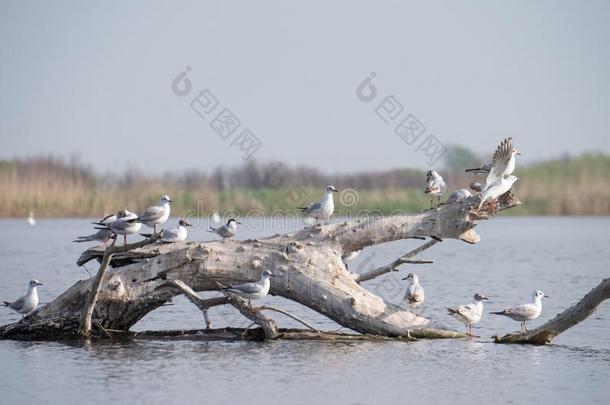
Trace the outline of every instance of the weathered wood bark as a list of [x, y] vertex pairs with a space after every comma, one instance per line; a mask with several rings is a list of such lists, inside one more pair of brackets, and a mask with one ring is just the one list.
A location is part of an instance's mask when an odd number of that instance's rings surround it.
[[[115, 253], [111, 263], [113, 271], [104, 275], [102, 286], [93, 314], [93, 323], [107, 330], [127, 330], [145, 315], [182, 292], [174, 286], [169, 285], [168, 281], [181, 280], [194, 291], [218, 290], [218, 284], [228, 285], [258, 279], [262, 270], [270, 269], [276, 277], [272, 278], [270, 294], [278, 295], [302, 304], [324, 315], [345, 327], [363, 334], [391, 336], [462, 337], [462, 333], [436, 329], [429, 326], [430, 320], [411, 312], [405, 307], [386, 302], [360, 285], [346, 268], [341, 258], [351, 252], [381, 243], [404, 239], [425, 237], [456, 238], [475, 244], [480, 238], [473, 230], [476, 220], [487, 218], [485, 213], [475, 212], [480, 200], [477, 195], [418, 214], [408, 214], [383, 217], [366, 217], [335, 224], [310, 227], [288, 234], [271, 236], [262, 240], [190, 242], [168, 244], [156, 243], [127, 252]], [[78, 282], [61, 295], [21, 323], [0, 327], [0, 338], [39, 339], [45, 330], [47, 334], [67, 335], [71, 329], [71, 322], [77, 321], [85, 298], [92, 285], [92, 279]], [[77, 264], [104, 257], [104, 249], [94, 248], [83, 253]], [[498, 210], [508, 209], [521, 203], [509, 192], [499, 200]], [[119, 291], [112, 290], [117, 279], [124, 288]]]
[[599, 304], [605, 300], [610, 298], [610, 278], [607, 278], [594, 288], [581, 300], [575, 305], [564, 311], [551, 320], [537, 328], [524, 333], [510, 333], [503, 336], [495, 336], [495, 342], [500, 343], [540, 344], [538, 345], [550, 344], [556, 336], [573, 326], [581, 322], [594, 313]]

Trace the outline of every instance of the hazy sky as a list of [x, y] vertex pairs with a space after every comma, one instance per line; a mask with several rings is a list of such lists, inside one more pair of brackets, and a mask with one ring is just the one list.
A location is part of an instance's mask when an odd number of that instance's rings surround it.
[[[331, 172], [429, 165], [425, 154], [417, 150], [418, 143], [431, 134], [444, 144], [458, 143], [489, 154], [501, 138], [512, 135], [526, 162], [582, 151], [610, 151], [610, 1], [522, 1], [414, 2], [402, 1], [335, 1], [271, 2], [255, 1], [161, 2], [146, 1], [86, 2], [1, 1], [0, 11], [0, 158], [45, 154], [79, 157], [100, 170], [119, 170], [133, 166], [151, 170], [205, 169], [242, 163], [242, 153], [235, 141], [244, 129], [250, 130], [263, 144], [253, 155], [258, 160], [278, 160], [315, 165]], [[410, 146], [393, 131], [397, 123], [411, 113], [426, 127], [422, 136]], [[242, 123], [225, 141], [209, 123], [227, 107]], [[393, 95], [404, 108], [388, 125], [374, 111], [386, 96]], [[219, 104], [203, 119], [189, 105], [207, 88]], [[377, 97], [369, 103], [359, 100], [355, 88], [373, 71]], [[174, 94], [171, 81], [188, 66], [192, 90], [185, 97]]]

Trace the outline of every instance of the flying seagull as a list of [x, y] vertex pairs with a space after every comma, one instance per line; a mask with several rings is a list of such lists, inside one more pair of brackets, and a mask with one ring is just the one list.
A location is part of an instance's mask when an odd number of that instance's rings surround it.
[[431, 198], [431, 208], [433, 208], [433, 196], [437, 196], [438, 200], [437, 206], [440, 206], [440, 198], [442, 194], [444, 194], [447, 189], [447, 185], [441, 176], [436, 172], [436, 171], [432, 170], [427, 172], [427, 186], [424, 192], [430, 194]]
[[542, 310], [542, 297], [549, 298], [549, 297], [539, 290], [533, 291], [533, 303], [523, 304], [514, 307], [506, 308], [502, 311], [489, 313], [493, 314], [506, 316], [514, 320], [521, 322], [521, 332], [526, 334], [527, 330], [525, 322], [537, 319], [540, 315]]
[[255, 299], [253, 300], [259, 299], [264, 297], [268, 294], [270, 287], [270, 277], [276, 277], [268, 270], [264, 270], [259, 281], [255, 282], [251, 282], [240, 284], [222, 289], [229, 292], [250, 300]]
[[22, 314], [22, 319], [26, 316], [35, 311], [38, 305], [39, 301], [37, 290], [37, 286], [44, 285], [36, 280], [31, 280], [29, 283], [28, 290], [25, 296], [20, 297], [15, 301], [11, 303], [11, 302], [4, 301], [4, 305], [10, 309], [18, 313]]
[[[515, 166], [515, 155], [522, 155], [512, 146], [512, 136], [503, 140], [498, 146], [492, 158], [492, 163], [489, 163], [477, 168], [467, 169], [464, 172], [475, 174], [488, 174], [495, 178], [499, 176], [505, 177], [510, 175], [513, 173]], [[491, 180], [488, 176], [488, 182]]]
[[[188, 234], [187, 227], [193, 226], [185, 220], [181, 219], [178, 223], [178, 228], [171, 228], [163, 230], [161, 236], [161, 241], [167, 243], [180, 242], [186, 240]], [[149, 237], [153, 235], [147, 234], [142, 234], [142, 236]]]
[[222, 237], [224, 239], [232, 238], [236, 234], [237, 228], [237, 224], [242, 224], [233, 218], [230, 218], [225, 225], [216, 228], [210, 226], [208, 232], [215, 233]]
[[137, 222], [142, 223], [150, 227], [153, 227], [153, 231], [155, 234], [157, 233], [156, 226], [164, 224], [170, 216], [170, 204], [172, 201], [169, 196], [163, 195], [157, 204], [153, 206], [147, 208], [137, 217]]
[[299, 209], [303, 212], [310, 217], [315, 218], [316, 222], [320, 220], [328, 222], [330, 218], [334, 211], [334, 206], [333, 193], [338, 192], [333, 185], [327, 185], [325, 189], [325, 193], [321, 200], [318, 202], [310, 204], [308, 207], [300, 207]]
[[449, 314], [459, 321], [463, 323], [467, 326], [467, 334], [472, 336], [472, 325], [478, 323], [482, 317], [483, 305], [482, 301], [489, 299], [482, 294], [478, 293], [474, 295], [475, 303], [471, 303], [469, 304], [451, 308], [447, 308]]
[[412, 312], [423, 304], [425, 296], [423, 287], [419, 283], [418, 276], [413, 273], [409, 273], [403, 280], [408, 280], [409, 284], [405, 294], [404, 299], [408, 304], [409, 308]]

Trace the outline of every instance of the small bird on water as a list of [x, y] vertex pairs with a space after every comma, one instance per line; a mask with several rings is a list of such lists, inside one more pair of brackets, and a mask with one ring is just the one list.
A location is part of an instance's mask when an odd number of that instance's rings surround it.
[[270, 277], [275, 277], [270, 270], [264, 270], [259, 281], [255, 282], [251, 282], [240, 284], [234, 286], [223, 288], [224, 290], [250, 300], [255, 299], [259, 299], [264, 297], [268, 294], [270, 287]]
[[22, 319], [26, 316], [35, 311], [38, 305], [39, 301], [37, 290], [37, 286], [41, 286], [43, 284], [34, 279], [29, 282], [28, 289], [26, 295], [19, 298], [13, 302], [4, 301], [4, 305], [10, 309], [18, 313], [22, 314]]
[[409, 308], [412, 312], [423, 304], [425, 298], [424, 291], [423, 287], [419, 284], [419, 280], [417, 275], [413, 273], [409, 273], [403, 280], [408, 280], [409, 284], [405, 294], [404, 299], [408, 304]]
[[328, 222], [334, 211], [334, 204], [333, 193], [338, 192], [336, 188], [332, 185], [327, 185], [325, 189], [325, 193], [321, 200], [315, 203], [311, 203], [308, 207], [300, 207], [299, 209], [303, 212], [308, 216], [314, 218], [316, 222], [321, 220], [328, 223]]
[[459, 321], [463, 323], [467, 326], [467, 334], [472, 336], [472, 325], [477, 323], [481, 320], [483, 308], [482, 300], [487, 300], [489, 299], [480, 293], [476, 293], [474, 297], [476, 303], [471, 303], [466, 305], [462, 305], [458, 307], [447, 308], [449, 314]]
[[493, 314], [506, 316], [516, 321], [521, 322], [521, 332], [526, 334], [527, 330], [525, 322], [537, 319], [540, 315], [542, 310], [542, 298], [550, 298], [539, 290], [533, 292], [533, 303], [522, 304], [514, 307], [506, 308], [502, 311], [489, 313]]
[[232, 238], [236, 234], [237, 228], [237, 224], [242, 224], [233, 218], [230, 218], [225, 225], [216, 228], [210, 226], [208, 232], [215, 233], [222, 237], [224, 239]]
[[440, 199], [442, 195], [446, 192], [447, 186], [445, 182], [441, 176], [440, 176], [436, 171], [432, 170], [427, 172], [427, 186], [424, 192], [431, 195], [431, 210], [433, 207], [433, 197], [436, 196], [438, 200], [437, 201], [437, 207], [440, 206]]

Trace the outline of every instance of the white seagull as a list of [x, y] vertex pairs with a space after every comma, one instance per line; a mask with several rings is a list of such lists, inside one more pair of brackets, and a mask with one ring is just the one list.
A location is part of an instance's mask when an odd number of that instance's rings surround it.
[[164, 224], [168, 219], [170, 215], [170, 204], [172, 201], [169, 196], [163, 195], [157, 204], [146, 209], [137, 217], [137, 222], [145, 224], [150, 227], [153, 227], [153, 231], [155, 234], [157, 233], [156, 226]]
[[[494, 153], [493, 158], [485, 184], [482, 188], [481, 192], [482, 200], [479, 206], [479, 210], [484, 202], [492, 198], [492, 203], [491, 207], [493, 212], [495, 207], [493, 201], [498, 197], [510, 190], [517, 177], [511, 176], [515, 168], [515, 156], [521, 154], [513, 147], [512, 138], [506, 138], [499, 144]], [[488, 165], [482, 167], [485, 169]], [[504, 181], [508, 178], [508, 182]]]
[[485, 202], [489, 201], [491, 209], [491, 213], [495, 213], [495, 201], [501, 196], [510, 190], [515, 182], [518, 180], [518, 177], [511, 175], [504, 178], [499, 178], [495, 182], [491, 184], [487, 184], [481, 193], [481, 200], [478, 208], [480, 209]]
[[441, 176], [440, 176], [436, 171], [432, 170], [427, 172], [427, 186], [424, 192], [431, 194], [431, 208], [433, 208], [433, 197], [437, 195], [438, 201], [437, 207], [440, 205], [440, 199], [441, 195], [445, 193], [447, 189], [447, 185]]
[[254, 282], [250, 282], [224, 288], [222, 289], [229, 292], [250, 300], [255, 299], [259, 299], [264, 297], [268, 294], [270, 287], [270, 277], [276, 277], [268, 270], [263, 270], [260, 281]]
[[333, 185], [327, 185], [325, 190], [325, 194], [319, 202], [313, 203], [306, 207], [300, 207], [299, 209], [303, 212], [310, 217], [315, 218], [316, 222], [322, 220], [327, 223], [334, 211], [334, 206], [333, 193], [338, 192]]
[[451, 308], [447, 308], [449, 314], [459, 321], [463, 323], [467, 326], [467, 334], [472, 336], [472, 325], [477, 323], [481, 320], [483, 308], [482, 300], [487, 300], [489, 299], [480, 293], [476, 293], [474, 297], [476, 303], [472, 303]]
[[169, 243], [185, 241], [187, 238], [188, 231], [187, 233], [187, 227], [193, 226], [182, 218], [178, 224], [178, 228], [171, 228], [163, 230], [161, 237], [161, 242]]
[[468, 169], [464, 170], [468, 173], [479, 174], [488, 173], [488, 181], [498, 177], [507, 177], [513, 173], [515, 166], [515, 155], [522, 155], [512, 146], [512, 136], [503, 140], [498, 146], [493, 156], [492, 163], [489, 163], [477, 168]]
[[409, 284], [403, 299], [407, 302], [410, 310], [412, 311], [420, 307], [423, 303], [425, 298], [424, 291], [423, 287], [419, 283], [418, 276], [413, 273], [409, 273], [403, 280], [408, 280]]
[[471, 192], [465, 189], [459, 189], [450, 194], [450, 195], [447, 200], [448, 205], [449, 204], [455, 202], [463, 201], [464, 200], [472, 195]]
[[27, 219], [28, 224], [31, 226], [35, 226], [36, 224], [36, 220], [35, 220], [33, 211], [29, 211], [29, 215]]
[[20, 297], [15, 301], [11, 303], [11, 302], [4, 301], [4, 306], [8, 307], [18, 313], [22, 314], [22, 319], [26, 316], [33, 312], [37, 308], [39, 301], [37, 290], [37, 286], [44, 285], [36, 280], [31, 280], [29, 283], [28, 290], [25, 296]]
[[216, 228], [210, 226], [208, 232], [215, 233], [222, 237], [224, 239], [232, 238], [236, 233], [237, 229], [237, 225], [242, 223], [237, 221], [233, 218], [230, 218], [225, 225]]
[[537, 319], [540, 315], [542, 310], [542, 297], [549, 298], [549, 297], [539, 290], [533, 291], [533, 303], [523, 304], [514, 307], [506, 308], [502, 311], [489, 313], [493, 314], [506, 316], [514, 320], [521, 322], [521, 332], [523, 333], [527, 332], [527, 330], [525, 322]]
[[97, 230], [109, 229], [115, 234], [124, 236], [124, 245], [127, 245], [127, 235], [138, 233], [140, 231], [142, 224], [137, 222], [138, 216], [131, 211], [123, 209], [117, 212], [115, 221], [108, 222], [109, 219], [103, 222], [94, 223], [103, 227], [96, 227]]

